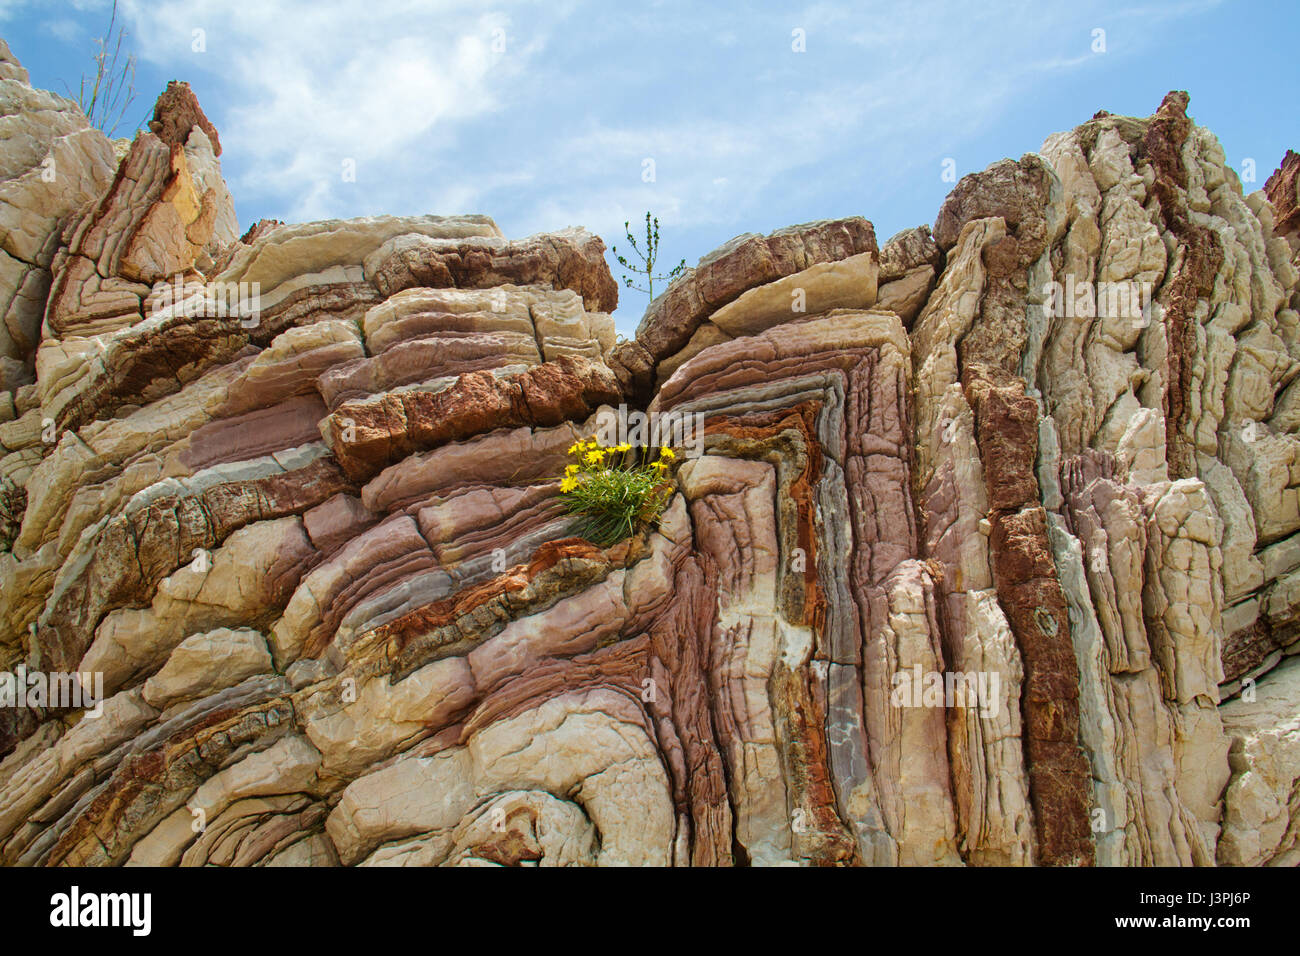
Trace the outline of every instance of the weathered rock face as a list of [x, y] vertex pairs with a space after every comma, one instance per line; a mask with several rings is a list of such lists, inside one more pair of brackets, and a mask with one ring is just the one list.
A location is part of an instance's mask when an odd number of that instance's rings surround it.
[[40, 328], [51, 280], [51, 262], [57, 249], [60, 222], [100, 196], [113, 177], [117, 163], [111, 143], [88, 123], [73, 101], [29, 86], [27, 73], [0, 40], [0, 139], [4, 144], [0, 157], [0, 306], [0, 387], [10, 393], [33, 381], [31, 359], [40, 338]]
[[[1172, 93], [1151, 119], [1099, 116], [1027, 155], [962, 179], [929, 227], [879, 243], [865, 218], [819, 222], [728, 242], [651, 303], [634, 341], [614, 342], [616, 292], [600, 240], [578, 229], [510, 241], [484, 216], [387, 218], [239, 228], [220, 171], [218, 137], [186, 85], [172, 84], [121, 162], [66, 101], [31, 90], [8, 50], [0, 51], [1, 121], [16, 129], [0, 155], [7, 369], [0, 409], [0, 664], [23, 678], [24, 706], [0, 706], [0, 863], [48, 865], [1008, 865], [1296, 864], [1300, 621], [1300, 256], [1293, 153], [1263, 191], [1245, 198], [1215, 139], [1186, 118], [1186, 96]], [[620, 407], [702, 426], [695, 443], [679, 445], [673, 497], [658, 524], [607, 550], [572, 536], [557, 489], [567, 447]], [[76, 670], [104, 700], [87, 702], [56, 675]], [[38, 700], [28, 690], [32, 674], [54, 675]], [[55, 156], [58, 180], [39, 178], [45, 156]]]

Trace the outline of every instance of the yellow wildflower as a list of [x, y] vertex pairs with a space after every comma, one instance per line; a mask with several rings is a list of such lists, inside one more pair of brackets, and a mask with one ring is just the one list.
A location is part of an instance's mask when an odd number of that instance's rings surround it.
[[582, 442], [579, 441], [570, 446], [567, 453], [571, 455], [576, 454], [582, 451], [584, 446]]
[[565, 467], [565, 476], [571, 477], [577, 474], [579, 470], [579, 465], [575, 464], [571, 464]]
[[675, 458], [675, 454], [671, 448], [665, 445], [660, 448], [660, 455], [661, 459], [671, 460]]
[[631, 445], [627, 443], [622, 443], [613, 447], [612, 451], [619, 453], [625, 453], [631, 450]]
[[660, 471], [661, 473], [666, 470], [668, 467], [667, 461], [659, 460], [652, 463], [651, 467], [652, 467]]
[[585, 459], [588, 464], [598, 464], [602, 462], [605, 457], [606, 452], [602, 450], [595, 450], [586, 452]]
[[571, 491], [576, 487], [578, 483], [575, 477], [569, 476], [561, 480], [560, 485], [560, 493], [567, 493]]

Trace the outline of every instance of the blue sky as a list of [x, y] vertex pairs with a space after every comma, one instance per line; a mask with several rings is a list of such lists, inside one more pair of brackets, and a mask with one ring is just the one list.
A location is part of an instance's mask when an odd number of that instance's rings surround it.
[[[653, 211], [661, 220], [661, 266], [694, 261], [736, 234], [858, 213], [872, 220], [881, 241], [905, 227], [931, 222], [952, 184], [941, 177], [948, 158], [959, 176], [1039, 147], [1047, 134], [1082, 123], [1097, 110], [1148, 116], [1170, 88], [1189, 90], [1191, 116], [1218, 135], [1233, 166], [1255, 160], [1258, 189], [1289, 147], [1300, 148], [1299, 4], [1187, 0], [1138, 4], [1073, 2], [743, 3], [717, 9], [694, 2], [457, 2], [286, 0], [119, 0], [138, 65], [133, 123], [143, 119], [168, 79], [188, 79], [222, 137], [224, 169], [244, 228], [263, 216], [292, 221], [386, 213], [487, 213], [512, 237], [580, 224], [621, 247], [622, 223]], [[76, 86], [108, 19], [109, 0], [0, 0], [0, 31], [37, 85], [59, 91]], [[624, 290], [616, 316], [621, 333], [631, 334], [646, 304], [645, 295]], [[347, 159], [355, 165], [355, 182], [342, 175]]]

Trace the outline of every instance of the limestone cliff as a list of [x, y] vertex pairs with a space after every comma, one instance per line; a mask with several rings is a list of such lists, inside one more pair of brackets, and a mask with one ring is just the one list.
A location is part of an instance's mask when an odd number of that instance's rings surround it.
[[[881, 242], [858, 216], [738, 237], [704, 258], [651, 304], [633, 341], [614, 340], [616, 293], [601, 240], [578, 228], [511, 241], [485, 216], [384, 217], [238, 229], [215, 130], [184, 83], [170, 86], [122, 159], [66, 99], [35, 90], [6, 47], [0, 59], [0, 663], [10, 676], [98, 674], [103, 703], [55, 699], [0, 708], [0, 863], [8, 865], [427, 865], [468, 864], [1255, 865], [1300, 863], [1300, 387], [1300, 159], [1290, 153], [1265, 190], [1246, 197], [1215, 138], [1188, 119], [1186, 94], [1171, 93], [1149, 119], [1105, 115], [958, 182], [933, 222]], [[557, 490], [567, 448], [618, 410], [703, 423], [696, 454], [682, 453], [670, 504], [657, 525], [607, 550], [573, 536]]]

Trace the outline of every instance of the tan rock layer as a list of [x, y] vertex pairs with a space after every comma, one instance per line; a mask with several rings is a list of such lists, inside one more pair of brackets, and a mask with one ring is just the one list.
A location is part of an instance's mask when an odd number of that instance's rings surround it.
[[190, 560], [194, 551], [215, 548], [235, 530], [253, 522], [297, 514], [341, 492], [356, 490], [334, 461], [322, 457], [296, 471], [218, 484], [192, 494], [164, 494], [130, 514], [117, 514], [101, 531], [96, 548], [79, 570], [59, 587], [41, 620], [36, 637], [43, 665], [54, 671], [74, 671], [92, 640], [94, 630], [109, 611], [133, 603], [140, 594], [152, 593], [160, 580]]
[[860, 216], [789, 227], [765, 236], [740, 236], [702, 260], [693, 270], [688, 270], [651, 303], [638, 327], [636, 341], [622, 344], [610, 361], [628, 394], [643, 404], [654, 381], [654, 365], [685, 347], [697, 328], [712, 312], [740, 297], [744, 292], [824, 262], [838, 261], [857, 254], [879, 252], [872, 224]]
[[196, 723], [182, 727], [153, 749], [126, 757], [103, 790], [50, 850], [47, 865], [82, 866], [115, 866], [124, 861], [135, 840], [182, 803], [185, 791], [215, 774], [225, 761], [235, 758], [289, 728], [293, 709], [283, 697], [241, 711], [219, 710], [202, 715]]
[[509, 283], [519, 285], [546, 283], [557, 289], [570, 289], [581, 295], [589, 312], [610, 311], [617, 307], [618, 289], [604, 260], [605, 245], [599, 238], [584, 233], [543, 235], [512, 243], [485, 240], [433, 241], [393, 246], [385, 256], [381, 254], [368, 276], [384, 298], [408, 288], [488, 288]]
[[462, 374], [452, 386], [436, 392], [420, 390], [387, 392], [376, 401], [346, 401], [322, 421], [321, 431], [346, 474], [361, 482], [381, 469], [416, 452], [425, 451], [498, 428], [524, 426], [555, 426], [570, 420], [585, 420], [602, 404], [616, 404], [622, 396], [616, 379], [607, 368], [580, 357], [563, 356], [514, 376], [500, 378], [487, 371]]
[[[831, 649], [825, 640], [826, 600], [817, 578], [819, 557], [816, 539], [814, 487], [821, 478], [821, 455], [816, 437], [816, 420], [821, 409], [814, 403], [805, 403], [770, 414], [757, 413], [738, 418], [719, 416], [709, 422], [709, 433], [718, 437], [710, 452], [725, 451], [738, 458], [765, 460], [783, 464], [779, 503], [782, 555], [806, 555], [802, 571], [786, 571], [790, 562], [783, 561], [778, 593], [780, 610], [787, 621], [808, 625], [819, 638], [812, 660], [828, 661]], [[837, 798], [830, 770], [826, 689], [813, 667], [781, 664], [773, 672], [770, 689], [776, 712], [776, 728], [793, 809], [804, 811], [806, 824], [793, 851], [816, 866], [860, 864], [861, 860], [854, 838], [836, 810]]]

